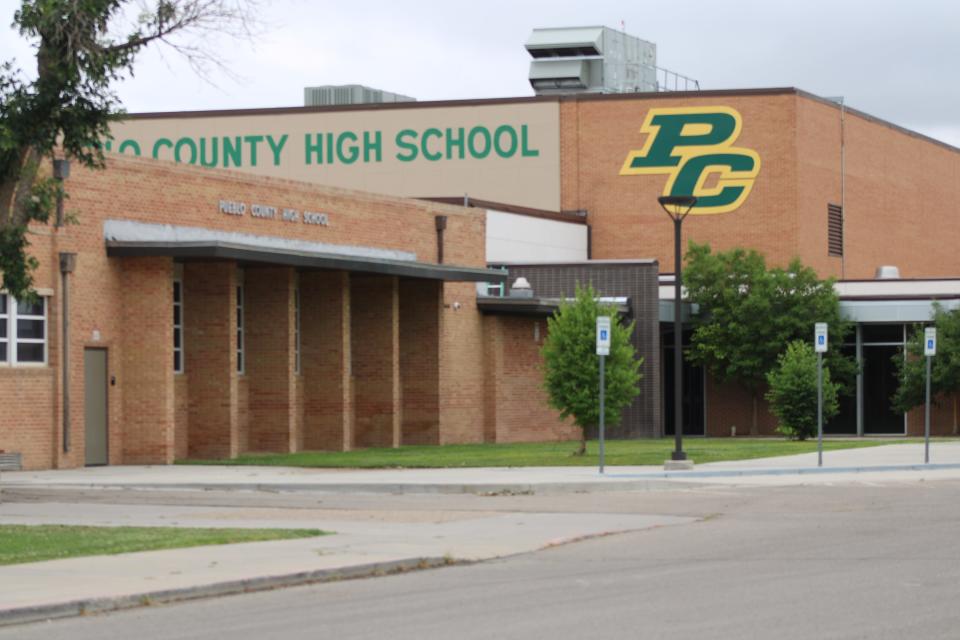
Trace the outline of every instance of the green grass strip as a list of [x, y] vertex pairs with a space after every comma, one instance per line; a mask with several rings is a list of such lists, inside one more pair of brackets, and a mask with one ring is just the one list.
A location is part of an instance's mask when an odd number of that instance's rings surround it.
[[[546, 443], [476, 444], [433, 446], [402, 446], [398, 448], [373, 448], [342, 452], [307, 451], [290, 454], [246, 454], [230, 460], [183, 460], [179, 464], [230, 465], [257, 465], [326, 468], [419, 468], [592, 466], [598, 463], [598, 445], [596, 441], [589, 442], [587, 455], [579, 457], [571, 455], [577, 443], [567, 441]], [[797, 442], [776, 438], [701, 438], [684, 439], [684, 449], [695, 463], [703, 463], [791, 455], [816, 451], [816, 441]], [[661, 465], [669, 457], [674, 445], [673, 438], [634, 440], [614, 440], [606, 442], [605, 462], [609, 465]], [[850, 449], [917, 441], [902, 439], [863, 439], [825, 440], [824, 450]]]
[[267, 529], [148, 527], [116, 527], [49, 525], [0, 525], [0, 565], [4, 565], [83, 556], [120, 554], [132, 552], [274, 540], [280, 540], [320, 536], [327, 533], [316, 529]]

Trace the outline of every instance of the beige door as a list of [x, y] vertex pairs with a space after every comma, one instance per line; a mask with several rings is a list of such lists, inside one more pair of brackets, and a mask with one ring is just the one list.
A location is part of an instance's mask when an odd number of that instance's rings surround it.
[[107, 353], [105, 349], [89, 348], [84, 350], [84, 408], [85, 430], [85, 465], [106, 465], [108, 461], [107, 422]]

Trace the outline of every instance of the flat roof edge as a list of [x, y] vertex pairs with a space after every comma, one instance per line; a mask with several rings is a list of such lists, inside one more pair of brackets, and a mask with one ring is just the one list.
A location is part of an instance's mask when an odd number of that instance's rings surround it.
[[282, 265], [306, 268], [327, 269], [448, 281], [501, 283], [507, 281], [507, 274], [500, 270], [396, 260], [389, 260], [363, 257], [257, 248], [217, 241], [165, 242], [107, 240], [106, 245], [107, 255], [111, 257], [165, 257], [205, 260], [235, 260], [241, 262]]

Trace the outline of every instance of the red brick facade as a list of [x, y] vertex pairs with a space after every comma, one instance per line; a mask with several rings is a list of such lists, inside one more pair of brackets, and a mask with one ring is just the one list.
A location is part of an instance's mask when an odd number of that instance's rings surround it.
[[[170, 463], [179, 458], [231, 457], [246, 451], [290, 451], [484, 440], [483, 322], [476, 308], [474, 284], [328, 271], [306, 271], [229, 261], [175, 262], [171, 257], [107, 258], [103, 232], [104, 221], [112, 219], [191, 226], [334, 244], [402, 250], [415, 253], [419, 262], [437, 262], [435, 215], [446, 215], [445, 263], [471, 267], [484, 267], [484, 216], [480, 211], [127, 158], [109, 158], [107, 170], [94, 173], [77, 168], [68, 182], [68, 208], [79, 216], [79, 225], [35, 229], [31, 252], [41, 261], [35, 285], [47, 300], [47, 359], [45, 366], [0, 366], [0, 402], [5, 408], [0, 428], [0, 448], [21, 454], [25, 469], [84, 465], [84, 348], [105, 348], [108, 355], [108, 451], [110, 464]], [[71, 416], [69, 453], [62, 453], [60, 361], [60, 275], [56, 269], [59, 252], [77, 253], [77, 269], [70, 276]], [[226, 215], [217, 206], [224, 199], [327, 212], [331, 223], [326, 227]], [[182, 283], [183, 373], [173, 372], [173, 280]], [[238, 288], [243, 285], [243, 371], [238, 371]], [[301, 368], [296, 372], [296, 292], [299, 287]]]

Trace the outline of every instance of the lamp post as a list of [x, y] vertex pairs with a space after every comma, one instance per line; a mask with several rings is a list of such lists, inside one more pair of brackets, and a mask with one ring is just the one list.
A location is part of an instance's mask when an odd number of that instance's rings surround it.
[[682, 447], [682, 341], [681, 304], [682, 263], [681, 246], [681, 228], [682, 222], [697, 202], [697, 197], [692, 196], [662, 196], [657, 199], [660, 205], [673, 221], [674, 225], [675, 286], [674, 303], [674, 414], [675, 448], [671, 455], [671, 460], [680, 461], [688, 459]]

